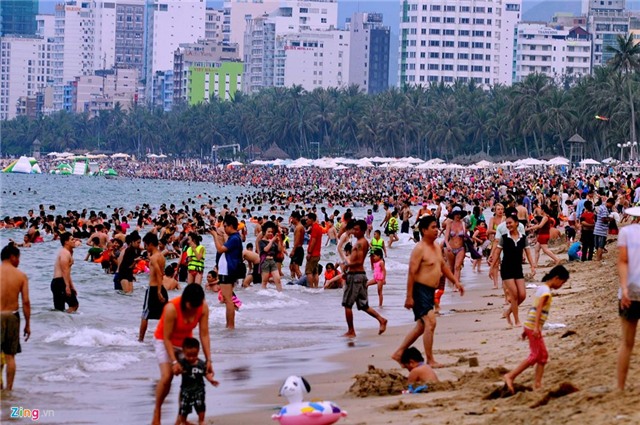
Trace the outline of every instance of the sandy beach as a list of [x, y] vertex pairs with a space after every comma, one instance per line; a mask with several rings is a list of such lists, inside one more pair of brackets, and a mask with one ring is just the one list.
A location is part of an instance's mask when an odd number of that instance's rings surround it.
[[[384, 335], [379, 336], [372, 331], [360, 333], [354, 342], [345, 341], [347, 350], [330, 359], [343, 367], [334, 373], [307, 376], [301, 372], [313, 387], [305, 399], [330, 400], [348, 412], [348, 417], [338, 422], [345, 424], [562, 424], [588, 420], [592, 424], [640, 424], [640, 361], [637, 354], [632, 360], [627, 390], [622, 394], [615, 389], [615, 371], [620, 329], [617, 313], [617, 277], [615, 244], [609, 244], [604, 263], [578, 263], [565, 265], [571, 273], [571, 279], [565, 286], [555, 292], [549, 320], [544, 335], [550, 358], [544, 374], [543, 389], [536, 391], [523, 391], [504, 398], [490, 399], [492, 393], [502, 393], [502, 374], [513, 368], [529, 354], [528, 342], [520, 340], [521, 328], [509, 328], [501, 317], [502, 291], [492, 290], [488, 278], [486, 287], [470, 290], [442, 316], [438, 318], [434, 347], [435, 357], [446, 366], [436, 371], [442, 383], [430, 386], [428, 394], [397, 394], [399, 389], [397, 373], [406, 375], [390, 357], [408, 331], [409, 326], [390, 326]], [[214, 412], [208, 412], [208, 422], [220, 425], [235, 424], [272, 424], [270, 416], [288, 401], [278, 396], [278, 384], [272, 387], [251, 389], [256, 409], [245, 413], [217, 417]], [[529, 369], [515, 382], [530, 388], [533, 383], [533, 369]], [[528, 297], [520, 308], [521, 318], [531, 304], [533, 289], [527, 289]], [[469, 358], [477, 358], [479, 366], [469, 367]], [[538, 269], [538, 280], [547, 271], [548, 267]], [[356, 375], [361, 375], [352, 391]], [[381, 373], [390, 375], [383, 379], [379, 377]], [[420, 339], [416, 346], [423, 351]], [[368, 373], [370, 366], [378, 370]]]

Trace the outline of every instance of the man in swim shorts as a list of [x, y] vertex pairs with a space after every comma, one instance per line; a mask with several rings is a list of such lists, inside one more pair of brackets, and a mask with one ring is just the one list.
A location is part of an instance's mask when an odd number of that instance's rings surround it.
[[151, 232], [146, 234], [143, 240], [146, 250], [149, 255], [149, 286], [146, 291], [143, 308], [139, 333], [139, 342], [143, 342], [147, 330], [148, 320], [159, 320], [162, 314], [163, 309], [168, 300], [168, 294], [162, 283], [165, 266], [165, 259], [158, 249], [158, 239], [156, 234]]
[[419, 337], [423, 336], [424, 349], [428, 364], [432, 367], [442, 367], [435, 360], [433, 354], [433, 338], [436, 325], [435, 306], [435, 293], [443, 273], [459, 290], [462, 296], [464, 292], [464, 288], [448, 267], [444, 259], [440, 245], [436, 243], [438, 232], [435, 216], [427, 216], [419, 221], [419, 228], [422, 238], [413, 250], [410, 258], [407, 282], [407, 294], [405, 304], [405, 308], [413, 310], [416, 325], [407, 335], [400, 346], [391, 357], [401, 364], [402, 353], [414, 343]]
[[297, 211], [293, 211], [291, 215], [291, 222], [294, 227], [294, 237], [293, 246], [290, 255], [291, 259], [290, 264], [291, 279], [299, 279], [302, 275], [300, 268], [302, 266], [304, 259], [304, 253], [303, 244], [305, 231], [304, 227], [301, 223], [301, 214]]
[[348, 259], [343, 265], [343, 270], [346, 270], [346, 283], [343, 295], [342, 305], [345, 309], [345, 314], [348, 327], [348, 331], [342, 336], [352, 338], [356, 336], [353, 321], [353, 313], [352, 308], [355, 303], [359, 311], [364, 311], [378, 321], [380, 325], [379, 330], [379, 335], [386, 331], [387, 320], [374, 310], [368, 304], [367, 283], [368, 279], [364, 270], [364, 261], [369, 251], [369, 245], [364, 235], [367, 229], [367, 223], [363, 220], [357, 220], [351, 233], [358, 239], [354, 246]]
[[59, 239], [62, 246], [58, 253], [54, 267], [54, 277], [51, 283], [51, 289], [53, 296], [54, 310], [65, 311], [65, 304], [69, 306], [67, 313], [75, 312], [78, 308], [79, 304], [77, 298], [77, 293], [71, 277], [71, 268], [73, 264], [73, 251], [75, 243], [71, 233], [66, 232], [61, 234]]
[[11, 241], [0, 253], [2, 264], [0, 268], [0, 308], [1, 312], [0, 333], [0, 341], [1, 351], [4, 355], [7, 366], [7, 390], [12, 391], [16, 370], [15, 355], [21, 352], [20, 337], [19, 298], [22, 298], [22, 307], [25, 319], [24, 333], [25, 343], [30, 337], [30, 303], [27, 276], [18, 269], [20, 257], [20, 251]]

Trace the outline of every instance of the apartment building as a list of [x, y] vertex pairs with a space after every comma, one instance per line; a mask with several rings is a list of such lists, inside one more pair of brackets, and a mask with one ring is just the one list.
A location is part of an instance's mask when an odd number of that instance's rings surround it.
[[399, 85], [425, 85], [438, 82], [451, 83], [457, 80], [465, 82], [472, 80], [484, 87], [499, 84], [511, 84], [515, 77], [515, 34], [516, 26], [521, 19], [521, 0], [405, 0], [402, 5], [400, 29]]
[[591, 34], [579, 26], [568, 29], [561, 27], [554, 27], [541, 23], [520, 23], [517, 27], [516, 68], [516, 82], [522, 81], [527, 75], [535, 73], [544, 74], [554, 79], [559, 83], [564, 81], [568, 78], [573, 79], [591, 74]]

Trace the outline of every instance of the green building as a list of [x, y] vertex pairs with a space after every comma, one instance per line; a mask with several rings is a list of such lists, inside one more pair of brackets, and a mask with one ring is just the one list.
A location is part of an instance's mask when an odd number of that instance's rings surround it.
[[188, 105], [193, 105], [208, 101], [213, 98], [217, 98], [227, 100], [233, 100], [236, 91], [242, 91], [242, 84], [243, 62], [223, 62], [215, 67], [190, 67], [187, 88]]

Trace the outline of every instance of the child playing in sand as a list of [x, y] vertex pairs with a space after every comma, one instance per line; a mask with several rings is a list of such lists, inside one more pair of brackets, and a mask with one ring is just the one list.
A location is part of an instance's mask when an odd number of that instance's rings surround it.
[[534, 296], [534, 302], [528, 313], [527, 318], [524, 323], [524, 331], [521, 338], [528, 338], [530, 346], [530, 353], [529, 357], [513, 370], [503, 376], [505, 382], [511, 393], [515, 393], [513, 385], [515, 378], [531, 366], [536, 365], [534, 386], [537, 390], [542, 387], [542, 378], [545, 365], [548, 359], [548, 354], [542, 336], [541, 330], [548, 316], [552, 298], [551, 293], [551, 289], [559, 289], [569, 278], [569, 272], [564, 266], [555, 266], [549, 273], [544, 276], [542, 280], [544, 284], [538, 287]]
[[180, 424], [187, 424], [187, 418], [194, 407], [198, 415], [198, 424], [204, 424], [205, 416], [205, 389], [203, 377], [205, 378], [213, 385], [217, 387], [220, 383], [213, 379], [213, 374], [206, 374], [206, 363], [198, 357], [200, 346], [199, 341], [193, 338], [187, 337], [183, 343], [183, 352], [184, 358], [179, 361], [182, 368], [182, 380], [180, 390], [180, 406], [179, 410]]
[[370, 255], [372, 259], [373, 267], [373, 278], [367, 282], [367, 287], [374, 285], [377, 285], [377, 289], [379, 300], [379, 307], [382, 307], [383, 303], [383, 287], [386, 283], [386, 272], [385, 263], [383, 259], [383, 253], [381, 249], [375, 248]]
[[410, 372], [408, 378], [408, 384], [411, 388], [418, 383], [424, 383], [437, 382], [439, 381], [433, 369], [429, 365], [425, 363], [422, 355], [418, 349], [414, 347], [409, 347], [402, 353], [401, 360], [402, 365]]

